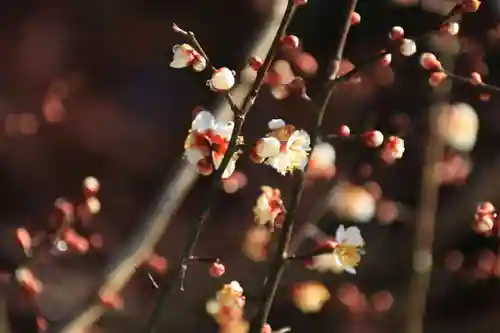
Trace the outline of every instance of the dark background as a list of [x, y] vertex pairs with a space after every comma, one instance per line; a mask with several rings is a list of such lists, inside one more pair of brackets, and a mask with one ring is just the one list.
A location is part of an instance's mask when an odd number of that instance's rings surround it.
[[[102, 210], [91, 226], [104, 235], [105, 249], [84, 255], [41, 256], [33, 266], [46, 288], [37, 301], [41, 314], [55, 322], [76, 310], [93, 292], [103, 268], [118, 245], [125, 243], [143, 221], [162, 184], [175, 170], [192, 117], [191, 110], [198, 105], [213, 106], [217, 96], [206, 89], [204, 76], [168, 68], [172, 46], [184, 41], [170, 30], [172, 21], [195, 32], [214, 63], [241, 70], [248, 47], [270, 11], [272, 1], [166, 1], [147, 0], [23, 1], [3, 4], [0, 13], [0, 121], [4, 128], [0, 142], [0, 175], [3, 194], [0, 206], [4, 238], [2, 242], [4, 262], [17, 264], [22, 256], [13, 239], [13, 228], [24, 225], [33, 233], [44, 230], [56, 196], [79, 197], [82, 179], [90, 174], [100, 179]], [[334, 332], [346, 330], [350, 320], [344, 307], [333, 297], [320, 314], [302, 315], [290, 302], [290, 289], [295, 281], [324, 279], [333, 296], [343, 281], [354, 282], [367, 296], [383, 288], [393, 293], [396, 302], [389, 314], [374, 317], [358, 331], [398, 331], [409, 274], [414, 219], [412, 212], [417, 205], [425, 135], [426, 112], [431, 99], [425, 76], [418, 68], [416, 59], [395, 59], [392, 85], [381, 85], [377, 70], [366, 72], [366, 83], [356, 88], [339, 86], [325, 121], [333, 133], [340, 124], [347, 123], [355, 133], [374, 126], [384, 131], [395, 131], [394, 116], [408, 115], [412, 134], [406, 140], [405, 159], [390, 167], [380, 167], [376, 157], [357, 143], [338, 143], [338, 176], [360, 182], [359, 165], [375, 162], [374, 180], [382, 186], [386, 198], [400, 202], [406, 214], [394, 224], [382, 226], [375, 221], [360, 227], [367, 241], [367, 253], [356, 276], [319, 276], [297, 265], [287, 271], [269, 321], [273, 327], [291, 326], [294, 332]], [[471, 156], [475, 167], [465, 186], [443, 186], [437, 224], [436, 268], [429, 299], [428, 331], [488, 332], [499, 327], [500, 284], [492, 278], [476, 279], [468, 270], [452, 273], [445, 270], [443, 260], [450, 249], [461, 249], [470, 268], [476, 264], [478, 254], [485, 249], [495, 250], [498, 240], [475, 236], [470, 228], [476, 202], [496, 199], [499, 183], [496, 176], [500, 166], [498, 99], [480, 103], [473, 89], [456, 85], [451, 99], [470, 103], [478, 112], [481, 123], [478, 143]], [[176, 294], [162, 321], [165, 332], [216, 331], [215, 323], [204, 312], [205, 301], [212, 297], [223, 281], [240, 280], [250, 300], [259, 293], [265, 274], [265, 264], [249, 262], [239, 250], [246, 231], [252, 224], [251, 208], [262, 184], [280, 187], [286, 196], [290, 181], [269, 169], [242, 159], [238, 167], [248, 175], [249, 185], [236, 195], [222, 195], [198, 247], [199, 255], [218, 256], [226, 263], [227, 273], [221, 281], [210, 278], [201, 266], [190, 270], [186, 292]], [[363, 23], [352, 30], [345, 56], [356, 64], [384, 47], [389, 27], [400, 24], [413, 37], [439, 22], [439, 16], [415, 7], [398, 7], [384, 1], [361, 1], [358, 9]], [[315, 56], [323, 70], [328, 66], [348, 1], [311, 0], [292, 24], [291, 30], [303, 40], [305, 50]], [[107, 332], [140, 332], [152, 308], [156, 291], [143, 271], [138, 273], [124, 291], [125, 310], [106, 314], [95, 330]], [[491, 84], [500, 83], [498, 44], [488, 38], [488, 30], [495, 28], [500, 16], [496, 2], [486, 1], [479, 13], [465, 16], [461, 32], [484, 56], [490, 72], [484, 79]], [[276, 102], [265, 88], [247, 122], [246, 137], [255, 138], [262, 133], [269, 118], [282, 117], [308, 130], [314, 115], [297, 99]], [[201, 178], [156, 250], [170, 260], [178, 259], [189, 225], [198, 213], [208, 181]], [[23, 322], [20, 332], [27, 333], [32, 304], [21, 297], [19, 290], [7, 283], [4, 295], [12, 317]], [[50, 123], [44, 113], [48, 92], [58, 92], [65, 111], [63, 121]], [[322, 183], [307, 195], [298, 221], [304, 222], [329, 186]], [[465, 74], [473, 70], [477, 56], [462, 55], [457, 58], [457, 71]], [[326, 231], [334, 231], [339, 222], [328, 213], [323, 220]], [[309, 80], [311, 91], [318, 87], [315, 79]], [[20, 125], [19, 116], [32, 123]]]

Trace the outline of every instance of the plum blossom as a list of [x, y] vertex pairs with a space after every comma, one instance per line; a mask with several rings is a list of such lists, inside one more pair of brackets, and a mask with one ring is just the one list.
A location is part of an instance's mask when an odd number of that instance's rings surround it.
[[[212, 173], [214, 168], [218, 168], [220, 165], [228, 148], [231, 135], [234, 125], [233, 121], [225, 122], [218, 122], [210, 112], [206, 111], [200, 111], [192, 122], [191, 129], [185, 143], [185, 157], [190, 164], [196, 166], [197, 172], [203, 175], [208, 175]], [[236, 162], [239, 156], [239, 150], [233, 154], [226, 168], [223, 173], [222, 178], [228, 178], [234, 173]], [[243, 140], [239, 137], [239, 143]]]
[[361, 255], [364, 253], [362, 249], [365, 243], [358, 228], [353, 226], [346, 229], [343, 225], [340, 225], [336, 232], [335, 241], [327, 241], [319, 246], [318, 251], [324, 250], [330, 248], [332, 252], [323, 253], [313, 256], [312, 261], [308, 264], [311, 268], [316, 269], [321, 272], [331, 271], [337, 273], [345, 271], [351, 274], [356, 274], [356, 269], [361, 259]]
[[469, 105], [464, 103], [456, 103], [458, 104], [440, 106], [441, 108], [438, 120], [438, 131], [444, 142], [453, 148], [459, 151], [466, 152], [471, 151], [474, 147], [477, 139], [477, 135], [479, 126], [479, 122], [477, 114], [473, 108]]
[[215, 298], [207, 302], [206, 309], [208, 313], [214, 316], [221, 325], [232, 321], [241, 319], [246, 301], [245, 297], [243, 295], [243, 289], [237, 281], [233, 281], [230, 283], [224, 285], [222, 289], [218, 291]]
[[[273, 229], [276, 223], [276, 219], [283, 213], [283, 205], [280, 190], [276, 189], [266, 186], [261, 186], [262, 194], [257, 198], [256, 205], [253, 210], [255, 218], [256, 223], [263, 225], [270, 223], [271, 229]], [[278, 223], [278, 227], [280, 226]]]
[[211, 88], [210, 89], [216, 92], [223, 92], [229, 90], [234, 86], [235, 82], [235, 72], [225, 67], [223, 67], [214, 71], [210, 80], [207, 81], [207, 85]]
[[180, 45], [175, 45], [172, 50], [173, 54], [173, 58], [170, 64], [170, 67], [179, 69], [189, 67], [191, 66], [194, 70], [199, 72], [203, 71], [206, 67], [206, 59], [197, 52], [191, 45], [185, 43]]
[[293, 125], [288, 125], [281, 119], [273, 119], [267, 124], [271, 131], [265, 137], [260, 139], [256, 144], [251, 155], [252, 159], [257, 162], [266, 164], [277, 170], [280, 174], [285, 175], [298, 169], [303, 171], [307, 164], [309, 151], [311, 150], [309, 134], [303, 130], [296, 130]]
[[404, 141], [404, 140], [396, 136], [390, 136], [387, 140], [383, 150], [382, 151], [382, 158], [387, 162], [393, 162], [394, 160], [402, 158], [403, 155], [405, 150]]

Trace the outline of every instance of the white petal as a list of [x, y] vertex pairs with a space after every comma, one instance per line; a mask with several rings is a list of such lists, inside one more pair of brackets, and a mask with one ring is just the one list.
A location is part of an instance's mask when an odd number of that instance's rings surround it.
[[336, 232], [336, 236], [335, 237], [337, 242], [341, 243], [345, 242], [347, 236], [346, 233], [345, 227], [342, 225], [340, 225], [337, 230]]
[[267, 137], [259, 140], [256, 146], [256, 152], [259, 157], [263, 158], [267, 158], [278, 155], [280, 151], [281, 144], [279, 140], [273, 137]]
[[306, 131], [302, 130], [296, 130], [290, 137], [287, 143], [287, 149], [294, 149], [308, 151], [311, 149], [310, 146], [310, 137], [308, 133]]
[[220, 310], [220, 306], [219, 302], [215, 299], [210, 299], [206, 304], [206, 309], [207, 313], [213, 316], [217, 315], [218, 314]]
[[281, 152], [277, 155], [267, 159], [265, 163], [276, 169], [277, 171], [283, 175], [285, 175], [290, 167], [290, 158], [289, 154]]
[[347, 240], [346, 242], [350, 245], [357, 246], [362, 246], [364, 245], [364, 241], [361, 235], [359, 228], [353, 226], [348, 228], [345, 233], [345, 236]]
[[231, 136], [234, 126], [234, 122], [230, 121], [226, 123], [216, 123], [214, 126], [214, 132], [219, 135], [223, 138], [229, 140]]
[[235, 78], [231, 70], [227, 68], [223, 67], [218, 70], [213, 74], [211, 79], [210, 82], [212, 86], [215, 90], [221, 91], [225, 91], [230, 89], [234, 86], [235, 82]]
[[354, 275], [355, 273], [356, 275], [356, 269], [354, 267], [344, 266], [343, 269], [347, 272]]
[[175, 58], [171, 61], [170, 66], [171, 68], [175, 68], [178, 69], [187, 67], [188, 61], [189, 60], [185, 57], [178, 56], [180, 57], [173, 57]]
[[280, 119], [272, 119], [268, 124], [269, 129], [274, 130], [284, 127], [286, 124], [284, 120]]
[[213, 129], [215, 126], [215, 121], [214, 117], [210, 112], [206, 111], [200, 111], [196, 116], [192, 123], [191, 128], [196, 131], [203, 132], [209, 129]]
[[195, 149], [194, 148], [190, 149], [186, 149], [185, 152], [185, 157], [188, 162], [192, 165], [197, 165], [198, 162], [204, 157], [202, 153], [199, 149]]

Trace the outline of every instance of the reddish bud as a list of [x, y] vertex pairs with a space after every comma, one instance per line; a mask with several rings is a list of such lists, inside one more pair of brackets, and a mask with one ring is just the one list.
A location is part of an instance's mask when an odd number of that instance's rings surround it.
[[253, 70], [257, 71], [263, 64], [263, 63], [262, 59], [256, 56], [252, 56], [249, 60], [249, 65]]
[[361, 17], [359, 13], [355, 12], [354, 11], [351, 15], [351, 25], [356, 25], [360, 23], [361, 19]]
[[440, 61], [438, 60], [434, 54], [430, 53], [423, 53], [420, 58], [420, 64], [424, 69], [429, 70], [437, 70], [442, 68]]
[[472, 72], [471, 74], [471, 78], [470, 80], [471, 84], [475, 85], [479, 85], [482, 84], [482, 80], [481, 75], [477, 72]]
[[384, 138], [383, 134], [380, 131], [376, 130], [372, 130], [374, 131], [369, 131], [364, 134], [364, 138], [365, 142], [366, 145], [372, 148], [376, 148], [382, 145]]
[[86, 177], [83, 182], [83, 185], [84, 193], [86, 197], [95, 195], [99, 192], [100, 186], [100, 184], [98, 180], [94, 177]]
[[351, 132], [350, 133], [350, 128], [346, 125], [341, 125], [339, 131], [339, 135], [343, 137], [347, 137], [349, 136]]
[[396, 26], [392, 28], [390, 33], [389, 34], [389, 38], [392, 40], [399, 40], [403, 38], [404, 36], [404, 30], [403, 28], [399, 26]]
[[439, 85], [443, 80], [447, 78], [447, 77], [446, 73], [442, 72], [435, 72], [431, 74], [429, 80], [429, 84], [434, 87]]
[[284, 37], [283, 37], [281, 41], [284, 48], [287, 49], [295, 49], [299, 47], [300, 41], [298, 37], [294, 35], [288, 35]]
[[154, 252], [151, 255], [146, 261], [147, 265], [153, 269], [158, 273], [163, 273], [167, 270], [168, 266], [168, 262], [167, 259]]
[[265, 83], [270, 86], [272, 87], [276, 87], [280, 85], [281, 85], [282, 78], [281, 77], [277, 72], [273, 70], [269, 70], [266, 74], [265, 79]]
[[262, 329], [261, 333], [272, 333], [272, 329], [270, 325], [266, 323], [262, 328]]
[[218, 277], [222, 276], [225, 272], [225, 267], [222, 263], [216, 262], [214, 262], [211, 266], [209, 271], [210, 275], [214, 277]]
[[47, 322], [45, 318], [41, 316], [37, 316], [36, 319], [37, 325], [40, 331], [45, 331], [47, 327]]
[[67, 229], [69, 230], [66, 230], [63, 237], [64, 239], [67, 243], [69, 245], [75, 249], [80, 252], [87, 252], [89, 248], [89, 242], [83, 237], [79, 235], [72, 229]]
[[293, 4], [296, 6], [302, 6], [307, 4], [307, 0], [293, 0]]
[[27, 230], [24, 228], [18, 228], [16, 231], [16, 235], [17, 239], [25, 251], [27, 251], [31, 249], [32, 244], [31, 237]]
[[389, 54], [385, 54], [380, 61], [380, 63], [384, 66], [389, 66], [391, 64], [392, 60], [392, 54], [388, 53]]
[[124, 305], [123, 299], [120, 297], [116, 295], [112, 295], [107, 293], [99, 293], [99, 298], [101, 305], [107, 308], [118, 309], [122, 309]]

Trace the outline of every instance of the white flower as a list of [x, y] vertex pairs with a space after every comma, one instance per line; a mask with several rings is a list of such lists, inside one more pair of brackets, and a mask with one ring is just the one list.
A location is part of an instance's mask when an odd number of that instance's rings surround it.
[[314, 163], [314, 168], [325, 169], [329, 167], [335, 163], [336, 154], [333, 146], [327, 143], [321, 143], [316, 145], [312, 151], [311, 155], [311, 159], [310, 163]]
[[253, 210], [256, 222], [261, 225], [270, 224], [272, 228], [274, 227], [276, 218], [283, 212], [282, 207], [283, 207], [280, 190], [266, 186], [261, 187], [262, 193], [258, 198], [256, 202], [256, 205]]
[[338, 273], [337, 272], [345, 271], [352, 274], [356, 274], [356, 270], [355, 268], [359, 263], [361, 259], [362, 249], [364, 245], [364, 241], [361, 235], [360, 230], [356, 227], [350, 227], [345, 229], [343, 225], [340, 225], [336, 232], [335, 241], [320, 247], [320, 249], [327, 247], [334, 249], [331, 253], [322, 254], [314, 256], [312, 260], [311, 267], [322, 272], [330, 271]]
[[274, 119], [269, 122], [268, 126], [271, 131], [268, 135], [257, 142], [252, 158], [258, 162], [262, 162], [276, 169], [280, 174], [284, 175], [297, 169], [304, 170], [308, 160], [308, 153], [311, 149], [310, 144], [310, 138], [308, 133], [302, 130], [296, 130], [294, 126], [288, 125], [281, 119]]
[[192, 46], [185, 43], [180, 45], [175, 45], [172, 50], [173, 52], [173, 59], [171, 63], [170, 62], [170, 67], [175, 68], [184, 68], [190, 66], [194, 58], [194, 53], [196, 52]]
[[212, 90], [219, 92], [226, 91], [230, 89], [234, 86], [235, 82], [235, 75], [233, 71], [225, 67], [223, 67], [216, 70], [213, 74], [211, 78], [207, 83]]
[[476, 112], [470, 105], [463, 103], [460, 103], [449, 106], [440, 106], [444, 108], [442, 109], [438, 119], [438, 130], [445, 143], [457, 150], [466, 152], [472, 150], [475, 145], [477, 137], [479, 122]]
[[[185, 142], [185, 156], [188, 162], [196, 167], [199, 174], [207, 175], [213, 173], [213, 165], [218, 169], [228, 148], [229, 142], [234, 126], [233, 121], [225, 122], [218, 122], [210, 112], [206, 111], [200, 111], [193, 121], [190, 132]], [[235, 169], [235, 165], [239, 155], [239, 151], [233, 154], [222, 176], [223, 178], [227, 178], [231, 176]]]

